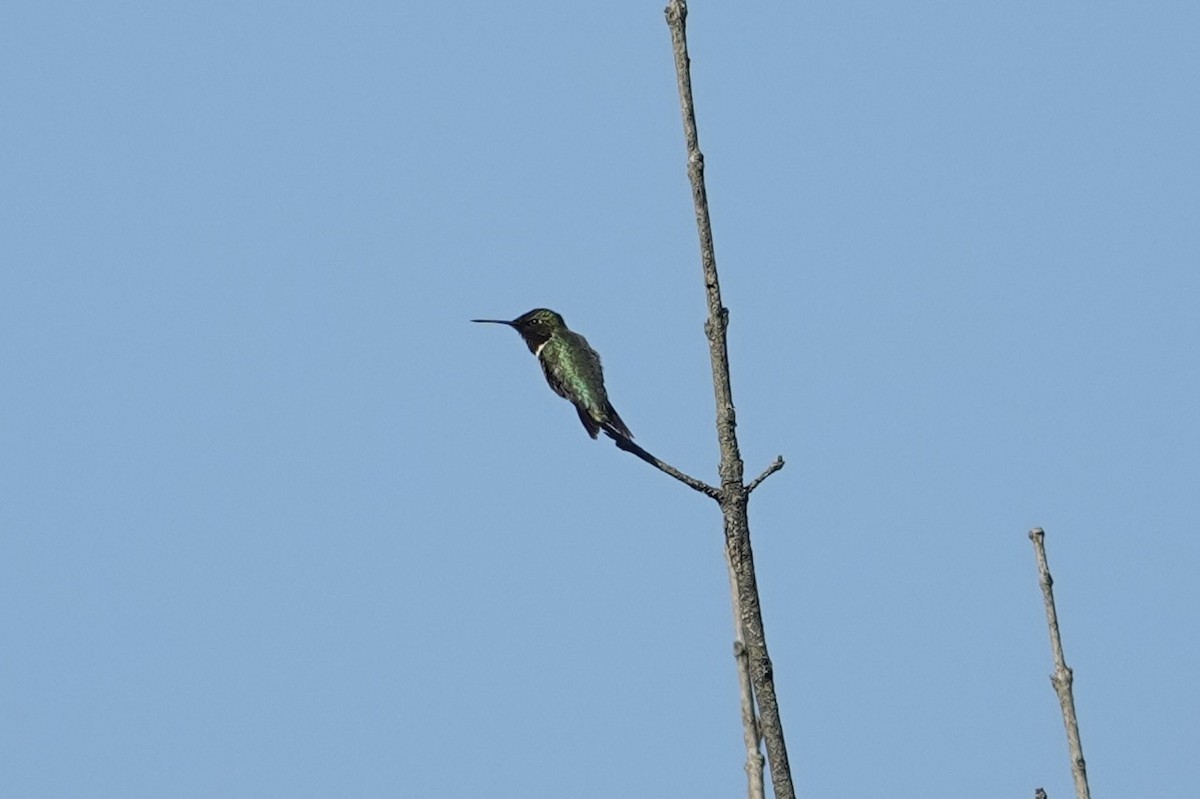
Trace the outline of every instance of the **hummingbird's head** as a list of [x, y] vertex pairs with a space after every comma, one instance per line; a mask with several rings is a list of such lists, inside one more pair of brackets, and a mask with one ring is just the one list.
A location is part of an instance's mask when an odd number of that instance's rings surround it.
[[497, 320], [471, 320], [476, 322], [504, 324], [514, 328], [522, 337], [533, 353], [538, 353], [542, 345], [549, 340], [555, 331], [566, 329], [565, 323], [561, 315], [551, 310], [543, 308], [539, 308], [530, 311], [511, 321]]
[[548, 336], [557, 330], [564, 329], [566, 325], [561, 315], [551, 310], [543, 308], [539, 308], [529, 311], [511, 322], [512, 326], [524, 334], [526, 330], [532, 333]]

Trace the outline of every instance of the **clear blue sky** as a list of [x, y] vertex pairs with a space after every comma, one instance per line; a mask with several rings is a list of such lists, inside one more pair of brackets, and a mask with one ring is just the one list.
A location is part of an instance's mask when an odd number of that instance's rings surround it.
[[[683, 469], [714, 481], [717, 461], [702, 292], [668, 33], [655, 3], [9, 3], [0, 14], [0, 790], [11, 797], [631, 797], [742, 796], [744, 780], [720, 521], [715, 505], [584, 432], [513, 332], [466, 321], [554, 307], [604, 355], [612, 401], [644, 446]], [[751, 523], [788, 741], [801, 795], [867, 797], [1071, 795], [1069, 771], [1028, 527], [1045, 526], [1095, 795], [1196, 797], [1200, 500], [1200, 5], [1189, 3], [692, 3], [695, 90], [726, 303], [741, 442], [751, 476], [781, 453], [788, 466], [754, 495]]]

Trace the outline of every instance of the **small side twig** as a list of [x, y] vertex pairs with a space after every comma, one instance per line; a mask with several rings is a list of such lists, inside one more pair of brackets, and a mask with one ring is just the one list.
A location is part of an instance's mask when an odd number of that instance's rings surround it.
[[750, 482], [746, 488], [746, 493], [750, 494], [768, 477], [783, 468], [785, 462], [781, 455], [777, 457], [761, 474]]
[[1060, 702], [1072, 765], [1072, 769], [1077, 799], [1089, 799], [1090, 795], [1073, 696], [1073, 671], [1065, 663], [1052, 587], [1053, 581], [1048, 566], [1044, 542], [1044, 529], [1035, 527], [1027, 533], [1033, 543], [1039, 571], [1040, 583], [1044, 601], [1055, 668], [1051, 681]]

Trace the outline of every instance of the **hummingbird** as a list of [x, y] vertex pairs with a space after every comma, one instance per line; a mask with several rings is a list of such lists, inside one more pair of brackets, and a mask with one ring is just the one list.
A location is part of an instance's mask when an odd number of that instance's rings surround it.
[[546, 308], [536, 308], [512, 320], [475, 319], [471, 322], [500, 324], [512, 327], [519, 333], [532, 353], [537, 357], [547, 381], [553, 391], [573, 404], [584, 427], [593, 440], [602, 429], [613, 439], [631, 440], [633, 436], [608, 399], [604, 384], [600, 358], [583, 336], [569, 329], [560, 314]]

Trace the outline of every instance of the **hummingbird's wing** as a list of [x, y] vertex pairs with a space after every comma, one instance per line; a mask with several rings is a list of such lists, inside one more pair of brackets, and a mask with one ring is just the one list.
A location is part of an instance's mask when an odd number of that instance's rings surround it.
[[596, 439], [601, 426], [592, 416], [588, 409], [589, 398], [582, 391], [577, 369], [567, 360], [566, 356], [554, 357], [545, 357], [539, 352], [539, 361], [548, 384], [555, 393], [571, 402], [574, 406], [583, 425], [591, 438]]
[[600, 358], [583, 337], [571, 331], [560, 331], [538, 353], [538, 358], [548, 383], [555, 392], [573, 404], [582, 423], [590, 437], [596, 439], [601, 428], [612, 435], [632, 439], [632, 435], [609, 401], [604, 385]]
[[591, 438], [596, 439], [600, 430], [600, 426], [591, 416], [588, 411], [578, 405], [574, 405], [580, 420]]

